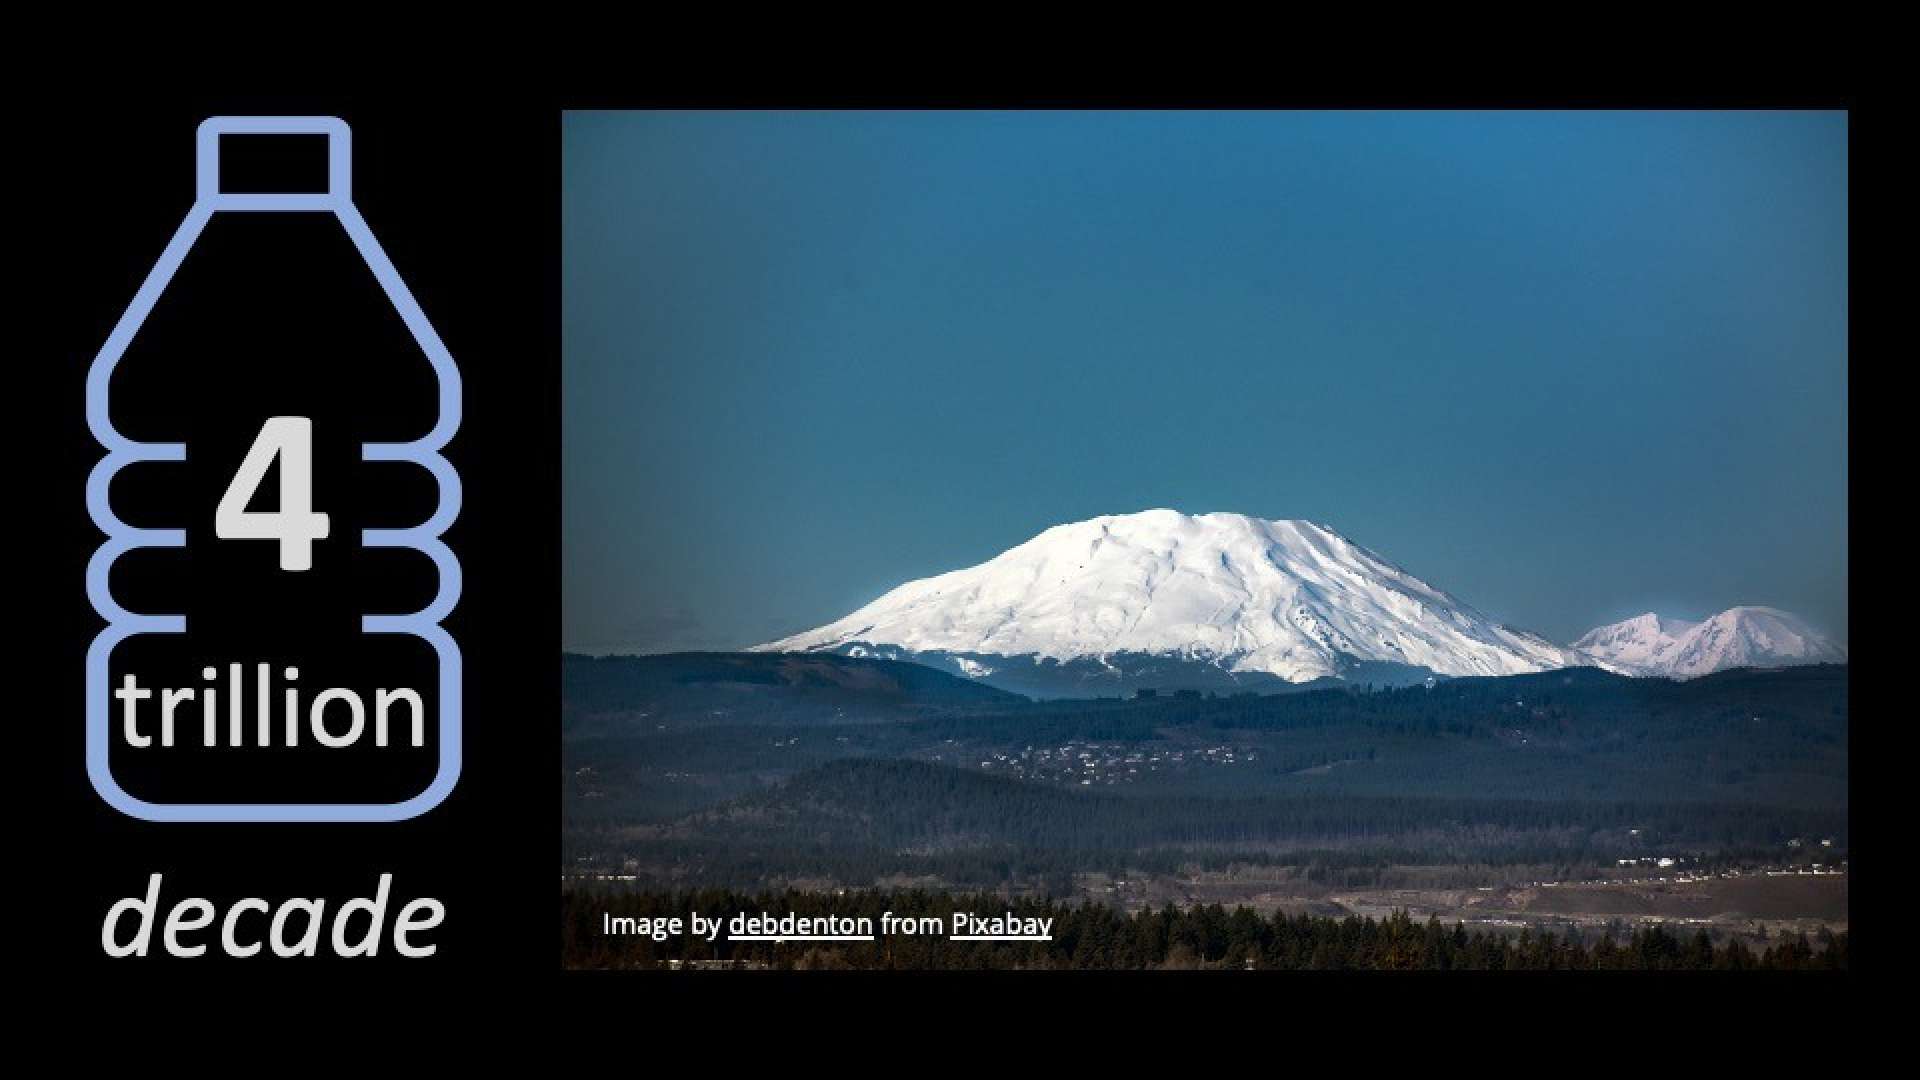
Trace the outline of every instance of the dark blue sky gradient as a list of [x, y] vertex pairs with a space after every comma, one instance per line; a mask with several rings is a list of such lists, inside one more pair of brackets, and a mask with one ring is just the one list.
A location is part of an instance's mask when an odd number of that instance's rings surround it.
[[592, 652], [741, 647], [832, 620], [904, 580], [977, 563], [1055, 523], [1160, 506], [1319, 520], [1494, 616], [1565, 642], [1593, 625], [1649, 609], [1692, 618], [1743, 602], [1778, 605], [1844, 637], [1847, 609], [1847, 126], [1844, 114], [1770, 113], [929, 114], [571, 113], [564, 119], [564, 644]]

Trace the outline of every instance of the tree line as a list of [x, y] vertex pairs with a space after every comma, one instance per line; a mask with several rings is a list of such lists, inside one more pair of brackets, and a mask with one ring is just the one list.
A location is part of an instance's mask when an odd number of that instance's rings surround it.
[[[1658, 925], [1558, 934], [1525, 928], [1516, 934], [1417, 920], [1401, 910], [1383, 919], [1258, 913], [1244, 906], [1146, 909], [1129, 914], [1104, 905], [911, 890], [867, 890], [841, 894], [795, 891], [751, 894], [713, 889], [684, 892], [565, 890], [561, 898], [562, 963], [569, 968], [657, 970], [671, 967], [732, 966], [762, 969], [945, 970], [991, 969], [1132, 970], [1169, 969], [1324, 971], [1845, 971], [1849, 967], [1848, 934], [1795, 935], [1751, 946], [1736, 936], [1718, 942], [1704, 929], [1680, 934]], [[880, 915], [949, 917], [955, 910], [1051, 920], [1051, 941], [1010, 944], [953, 941], [941, 935], [884, 937], [874, 942], [768, 943], [611, 936], [601, 932], [605, 916], [654, 919], [699, 914], [725, 918], [735, 913], [864, 916], [878, 924]]]

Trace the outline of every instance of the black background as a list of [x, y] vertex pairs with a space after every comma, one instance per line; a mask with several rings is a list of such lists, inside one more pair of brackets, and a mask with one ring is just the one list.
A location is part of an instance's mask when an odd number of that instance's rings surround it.
[[[550, 91], [252, 97], [216, 93], [163, 100], [149, 85], [30, 111], [26, 191], [14, 204], [32, 242], [16, 250], [21, 318], [40, 345], [14, 362], [7, 384], [16, 506], [8, 533], [27, 550], [12, 562], [18, 594], [7, 757], [14, 807], [14, 935], [52, 971], [94, 979], [202, 973], [337, 975], [368, 968], [368, 960], [110, 961], [99, 950], [100, 919], [115, 899], [141, 893], [151, 872], [166, 874], [165, 902], [182, 898], [326, 896], [332, 904], [371, 892], [381, 871], [395, 873], [395, 903], [430, 894], [448, 905], [434, 962], [373, 961], [378, 970], [485, 975], [467, 987], [540, 986], [559, 975], [554, 931], [559, 610], [559, 131], [563, 105], [860, 107], [877, 103], [870, 89], [795, 101], [775, 93], [744, 99], [732, 84], [718, 96], [564, 98]], [[462, 368], [466, 419], [445, 452], [466, 481], [465, 507], [447, 538], [465, 566], [466, 588], [448, 626], [466, 651], [466, 768], [450, 799], [418, 820], [390, 825], [163, 825], [131, 821], [104, 805], [86, 782], [83, 751], [83, 654], [100, 625], [83, 596], [84, 565], [102, 538], [84, 511], [84, 478], [102, 453], [85, 428], [82, 386], [92, 358], [193, 200], [194, 126], [211, 114], [338, 114], [354, 129], [354, 201]], [[1861, 136], [1877, 129], [1848, 97], [1800, 86], [1753, 99], [1705, 81], [1689, 96], [1638, 87], [1608, 99], [1583, 86], [1577, 96], [1517, 102], [1495, 85], [1446, 103], [1453, 107], [1628, 105], [1632, 107], [1853, 107], [1854, 216], [1884, 209], [1884, 156]], [[1248, 996], [1249, 979], [1204, 976], [1166, 980], [1188, 1002], [1365, 1015], [1431, 980], [1303, 980]], [[1432, 88], [1423, 81], [1341, 97], [1303, 75], [1289, 101], [1274, 87], [1107, 98], [1057, 92], [1043, 103], [1055, 107], [1186, 105], [1387, 107], [1419, 102]], [[1854, 231], [1854, 373], [1892, 363], [1868, 338], [1885, 336], [1888, 279], [1865, 273], [1874, 236]], [[1709, 995], [1671, 983], [1691, 1014], [1776, 1000], [1791, 985], [1796, 1009], [1851, 1000], [1833, 980], [1749, 982], [1753, 1002], [1720, 979]], [[1467, 979], [1476, 994], [1417, 994], [1427, 1006], [1443, 996], [1477, 1012], [1489, 990], [1571, 1005], [1564, 993], [1631, 994], [1645, 1007], [1650, 980], [1581, 980], [1538, 997], [1535, 979]], [[914, 1015], [928, 980], [908, 979], [917, 996], [839, 1020], [835, 1038], [867, 1021], [915, 1034], [958, 1030], [985, 1014]], [[1855, 754], [1856, 837], [1887, 837], [1873, 797], [1890, 756]], [[1881, 935], [1871, 932], [1875, 872], [1856, 873], [1854, 903], [1863, 969]], [[1033, 1022], [1037, 998], [977, 1000], [1012, 1033]], [[1859, 396], [1852, 432], [1871, 439], [1897, 398]], [[891, 101], [924, 106], [1007, 106], [1042, 102], [923, 93]], [[1873, 614], [1862, 604], [1850, 633], [1856, 656], [1879, 657]], [[1136, 1004], [1140, 979], [1075, 980]], [[666, 979], [674, 991], [740, 989], [740, 979]], [[996, 979], [1047, 994], [1058, 979]], [[1854, 469], [1881, 469], [1890, 458], [1855, 453]], [[814, 976], [809, 985], [845, 988], [852, 979]], [[1874, 694], [1871, 677], [1853, 691]]]
[[[22, 831], [49, 848], [28, 866], [48, 887], [35, 938], [65, 965], [216, 970], [219, 966], [342, 968], [324, 941], [315, 961], [234, 960], [165, 958], [158, 942], [146, 961], [108, 960], [99, 947], [100, 922], [115, 899], [144, 893], [149, 873], [165, 873], [162, 909], [181, 898], [326, 897], [330, 906], [373, 892], [382, 871], [395, 874], [389, 921], [406, 900], [431, 895], [447, 905], [432, 969], [551, 974], [558, 968], [553, 930], [558, 604], [558, 110], [541, 102], [358, 106], [352, 99], [209, 97], [146, 110], [122, 100], [112, 112], [60, 116], [46, 134], [37, 210], [54, 235], [36, 275], [53, 348], [14, 401], [36, 434], [24, 478], [39, 537], [54, 540], [53, 554], [27, 573], [48, 596], [23, 665], [40, 706], [19, 710], [12, 762], [38, 783], [24, 803], [48, 829]], [[85, 514], [84, 480], [103, 452], [85, 428], [83, 384], [94, 355], [194, 200], [194, 128], [212, 114], [337, 114], [352, 126], [355, 203], [461, 368], [465, 418], [444, 453], [464, 478], [463, 510], [445, 537], [464, 566], [465, 588], [447, 625], [466, 655], [465, 762], [460, 781], [444, 804], [412, 821], [384, 824], [158, 824], [127, 819], [97, 798], [85, 778], [83, 744], [83, 653], [101, 623], [83, 596], [85, 562], [103, 538]], [[236, 660], [304, 655], [302, 685], [372, 685], [318, 670], [347, 660], [336, 625], [278, 646], [247, 639], [245, 611], [275, 579], [273, 543], [211, 541], [211, 508], [265, 414], [315, 416], [317, 510], [333, 511], [331, 539], [317, 542], [312, 574], [280, 574], [281, 602], [318, 613], [410, 611], [433, 590], [431, 567], [418, 555], [350, 556], [360, 526], [421, 521], [434, 493], [415, 466], [358, 464], [357, 442], [416, 438], [431, 426], [431, 373], [330, 217], [313, 216], [334, 243], [299, 226], [273, 237], [250, 225], [215, 235], [219, 214], [205, 238], [218, 258], [191, 256], [149, 323], [185, 383], [136, 366], [139, 336], [115, 379], [115, 423], [132, 438], [179, 440], [178, 425], [227, 463], [193, 470], [184, 490], [126, 469], [115, 483], [115, 510], [132, 525], [188, 526], [191, 555], [152, 553], [157, 564], [116, 569], [115, 592], [132, 610], [171, 611], [158, 597], [186, 592], [211, 612], [199, 624], [225, 628], [195, 655]], [[327, 798], [404, 798], [430, 773], [368, 751], [358, 786]], [[316, 796], [342, 759], [317, 755], [279, 778]], [[215, 767], [168, 773], [166, 797], [186, 797], [189, 783], [221, 779]], [[215, 801], [263, 793], [259, 784], [214, 793]], [[394, 957], [389, 940], [373, 964], [424, 966]], [[384, 382], [384, 402], [369, 401], [367, 382]], [[360, 419], [352, 431], [324, 418]]]

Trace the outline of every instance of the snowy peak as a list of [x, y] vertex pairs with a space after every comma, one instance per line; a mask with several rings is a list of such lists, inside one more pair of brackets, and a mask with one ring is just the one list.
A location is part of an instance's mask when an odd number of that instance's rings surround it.
[[1736, 667], [1769, 667], [1819, 663], [1845, 663], [1846, 649], [1817, 632], [1798, 617], [1778, 609], [1752, 606], [1733, 608], [1712, 617], [1686, 633], [1678, 641], [1668, 664], [1669, 673], [1683, 678]]
[[1592, 630], [1573, 646], [1600, 660], [1639, 674], [1687, 678], [1739, 667], [1772, 667], [1821, 663], [1845, 663], [1847, 656], [1845, 648], [1820, 634], [1795, 615], [1770, 607], [1742, 606], [1726, 610], [1696, 624], [1648, 614]]
[[1623, 621], [1594, 629], [1575, 642], [1572, 647], [1608, 664], [1635, 674], [1651, 674], [1661, 672], [1679, 639], [1699, 624], [1647, 613]]
[[893, 646], [909, 652], [1070, 660], [1141, 654], [1198, 659], [1235, 672], [1265, 672], [1295, 683], [1343, 673], [1364, 662], [1408, 665], [1447, 675], [1504, 675], [1591, 663], [1583, 655], [1502, 625], [1321, 524], [1300, 520], [1268, 520], [1228, 513], [1193, 515], [1158, 509], [1055, 526], [978, 566], [906, 583], [839, 621], [758, 648], [773, 651], [843, 650], [859, 646]]

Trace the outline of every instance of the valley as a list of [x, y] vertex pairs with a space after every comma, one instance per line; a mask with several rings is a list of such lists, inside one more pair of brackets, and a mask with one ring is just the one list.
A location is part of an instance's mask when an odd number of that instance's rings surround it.
[[684, 654], [652, 657], [563, 660], [563, 885], [589, 889], [924, 889], [1091, 901], [1127, 910], [1212, 904], [1341, 917], [1401, 910], [1501, 932], [1663, 924], [1757, 944], [1784, 934], [1846, 929], [1848, 677], [1839, 665], [1728, 672], [1686, 681], [1625, 677], [1590, 668], [1386, 689], [1032, 701], [912, 664], [820, 654]]

